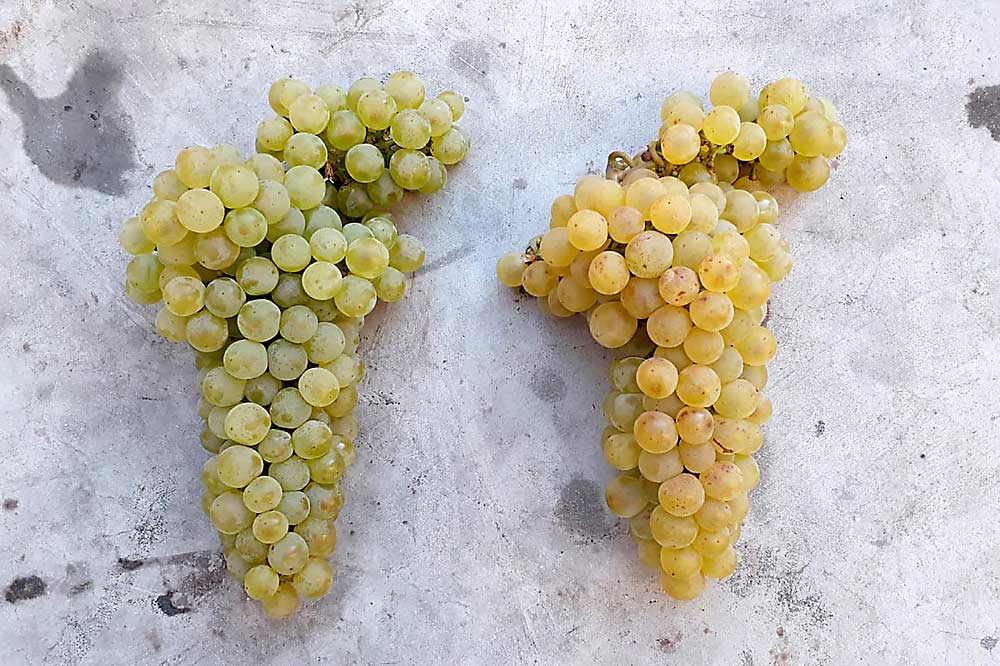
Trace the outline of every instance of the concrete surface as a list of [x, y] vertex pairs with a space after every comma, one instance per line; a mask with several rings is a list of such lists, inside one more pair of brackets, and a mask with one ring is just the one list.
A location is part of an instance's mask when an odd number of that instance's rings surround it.
[[[0, 664], [712, 664], [1000, 664], [1000, 558], [997, 547], [1000, 332], [1000, 144], [1000, 39], [996, 1], [930, 2], [559, 2], [553, 1], [207, 2], [5, 0], [0, 6], [0, 126], [4, 285], [0, 293], [0, 564]], [[147, 199], [149, 179], [187, 143], [229, 141], [248, 148], [269, 81], [292, 72], [318, 85], [401, 68], [419, 70], [434, 90], [455, 86], [471, 98], [465, 122], [475, 147], [442, 194], [407, 205], [404, 226], [426, 240], [429, 260], [407, 300], [372, 317], [363, 346], [370, 366], [360, 408], [363, 430], [342, 516], [334, 593], [285, 622], [268, 622], [221, 571], [214, 536], [198, 505], [201, 452], [189, 354], [156, 338], [152, 310], [125, 301], [116, 228]], [[782, 228], [793, 244], [797, 268], [773, 295], [771, 321], [781, 343], [769, 389], [777, 409], [761, 457], [764, 474], [741, 540], [739, 573], [692, 603], [672, 604], [635, 560], [630, 542], [602, 505], [601, 485], [612, 476], [596, 444], [608, 354], [595, 348], [580, 321], [553, 321], [494, 282], [494, 258], [544, 226], [550, 200], [616, 148], [636, 148], [655, 133], [660, 99], [677, 86], [704, 92], [715, 73], [731, 66], [758, 84], [791, 72], [838, 103], [851, 140], [828, 187], [813, 195], [782, 194]]]

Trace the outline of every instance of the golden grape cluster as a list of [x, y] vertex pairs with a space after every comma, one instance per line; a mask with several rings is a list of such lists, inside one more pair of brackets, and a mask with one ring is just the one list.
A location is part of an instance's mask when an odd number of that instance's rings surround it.
[[777, 230], [778, 202], [766, 189], [786, 182], [797, 190], [812, 191], [825, 184], [830, 172], [829, 161], [845, 149], [846, 134], [830, 101], [810, 96], [801, 81], [787, 77], [766, 85], [755, 98], [743, 76], [727, 71], [712, 81], [709, 98], [714, 106], [706, 113], [702, 99], [689, 92], [673, 92], [662, 105], [659, 138], [638, 154], [612, 153], [605, 177], [590, 174], [580, 179], [571, 194], [558, 195], [551, 207], [550, 229], [532, 241], [524, 253], [511, 252], [498, 259], [497, 276], [502, 283], [534, 295], [544, 310], [558, 317], [586, 316], [593, 339], [606, 348], [631, 347], [638, 354], [616, 360], [609, 371], [612, 389], [602, 407], [609, 424], [600, 440], [607, 462], [621, 473], [606, 489], [606, 504], [615, 515], [627, 520], [642, 563], [659, 572], [663, 589], [675, 599], [692, 599], [702, 592], [706, 578], [726, 578], [736, 569], [735, 545], [760, 473], [752, 454], [764, 444], [761, 426], [771, 417], [771, 402], [762, 392], [767, 382], [766, 364], [776, 355], [777, 341], [764, 322], [772, 286], [792, 270], [790, 247]]

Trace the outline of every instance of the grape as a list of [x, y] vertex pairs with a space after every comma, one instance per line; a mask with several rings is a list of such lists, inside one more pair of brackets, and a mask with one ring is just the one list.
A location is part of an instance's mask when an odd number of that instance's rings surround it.
[[311, 516], [296, 526], [294, 531], [306, 541], [310, 557], [326, 557], [333, 553], [336, 547], [336, 531], [333, 521]]
[[272, 302], [264, 299], [257, 299], [246, 302], [240, 309], [237, 318], [238, 327], [241, 334], [248, 339], [259, 342], [265, 342], [275, 337], [279, 331], [281, 311], [279, 307]]
[[349, 149], [345, 157], [345, 164], [348, 174], [355, 180], [362, 183], [369, 183], [377, 180], [383, 173], [385, 166], [384, 158], [380, 150], [374, 145], [364, 143], [353, 146]]
[[174, 244], [168, 245], [161, 244], [157, 249], [157, 256], [162, 264], [172, 266], [190, 266], [196, 263], [197, 259], [195, 252], [195, 248], [197, 240], [195, 234], [186, 234], [181, 240]]
[[666, 304], [677, 306], [687, 305], [696, 297], [699, 291], [699, 284], [698, 277], [693, 269], [680, 265], [668, 269], [661, 275], [657, 283], [660, 296]]
[[284, 381], [294, 381], [304, 372], [308, 364], [308, 357], [301, 345], [295, 344], [283, 339], [279, 339], [270, 343], [267, 348], [268, 364], [268, 372], [277, 379]]
[[175, 162], [175, 172], [178, 179], [188, 188], [203, 188], [209, 185], [211, 176], [217, 165], [215, 157], [210, 149], [200, 146], [189, 146], [180, 151]]
[[651, 278], [657, 278], [670, 267], [673, 256], [673, 250], [670, 239], [665, 235], [655, 231], [644, 231], [634, 237], [628, 242], [624, 254], [629, 270], [638, 277]]
[[263, 513], [277, 507], [282, 497], [282, 488], [276, 480], [268, 476], [259, 476], [249, 483], [243, 491], [243, 500], [248, 509], [256, 513]]
[[620, 295], [622, 305], [635, 319], [646, 319], [653, 312], [665, 303], [660, 296], [658, 290], [658, 280], [633, 277]]
[[273, 596], [279, 590], [280, 579], [277, 573], [269, 566], [260, 564], [251, 568], [246, 574], [244, 578], [244, 585], [248, 596], [253, 599], [261, 601]]
[[469, 149], [469, 141], [457, 126], [454, 126], [443, 134], [431, 139], [431, 154], [444, 165], [451, 165], [463, 160]]
[[200, 236], [196, 243], [194, 253], [199, 263], [206, 268], [213, 270], [219, 270], [229, 267], [238, 259], [240, 252], [240, 247], [234, 243], [228, 238], [223, 229], [216, 229]]
[[[399, 234], [397, 241], [390, 250], [390, 266], [402, 272], [411, 272], [415, 271], [421, 267], [424, 261], [425, 253], [422, 243], [416, 238], [407, 234]], [[351, 316], [360, 316], [358, 315], [348, 315]]]
[[291, 440], [291, 436], [287, 431], [272, 428], [265, 437], [258, 445], [258, 451], [262, 458], [269, 463], [278, 463], [288, 459], [292, 455], [293, 451]]
[[694, 127], [684, 124], [677, 124], [666, 128], [660, 136], [660, 148], [664, 157], [673, 164], [686, 164], [695, 158], [701, 146], [698, 132]]
[[246, 384], [244, 380], [232, 375], [223, 367], [214, 367], [207, 372], [201, 382], [202, 392], [205, 399], [211, 404], [218, 407], [227, 407], [238, 404], [243, 396]]
[[608, 485], [605, 492], [605, 499], [610, 511], [621, 517], [631, 517], [645, 509], [647, 503], [640, 480], [629, 476], [620, 476]]
[[130, 254], [135, 255], [149, 253], [155, 249], [155, 243], [146, 237], [140, 218], [136, 217], [131, 217], [123, 223], [119, 233], [119, 242], [122, 248]]
[[607, 302], [599, 305], [592, 311], [589, 322], [591, 334], [598, 343], [607, 348], [617, 348], [626, 344], [633, 336], [638, 326], [637, 320], [630, 315], [619, 302]]
[[358, 98], [356, 111], [359, 118], [368, 128], [375, 130], [383, 130], [389, 127], [397, 111], [397, 105], [395, 99], [388, 93], [380, 89], [373, 89], [364, 93]]
[[221, 349], [225, 344], [229, 336], [228, 327], [225, 320], [203, 310], [192, 316], [187, 320], [186, 331], [186, 338], [190, 345], [198, 351], [209, 352]]
[[675, 366], [668, 360], [654, 357], [644, 360], [638, 367], [635, 378], [638, 388], [646, 395], [655, 399], [667, 398], [676, 388], [678, 377], [678, 372]]
[[395, 152], [389, 161], [389, 172], [392, 179], [395, 183], [404, 189], [411, 190], [417, 190], [425, 185], [431, 174], [430, 163], [426, 155], [418, 151], [405, 149]]
[[227, 347], [223, 359], [226, 372], [239, 379], [248, 380], [259, 377], [267, 371], [267, 352], [265, 347], [260, 343], [248, 340], [240, 340], [234, 342]]
[[[237, 443], [252, 446], [260, 442], [267, 434], [271, 425], [270, 418], [267, 410], [263, 407], [254, 403], [242, 403], [235, 406], [230, 410], [225, 419], [225, 430], [227, 438]], [[227, 453], [241, 447], [233, 447], [223, 453]], [[255, 460], [259, 461], [259, 455], [254, 452]], [[258, 469], [255, 475], [261, 473]]]
[[399, 112], [393, 119], [391, 125], [391, 132], [393, 140], [404, 149], [420, 149], [427, 145], [431, 138], [431, 123], [419, 112], [410, 107]]
[[[591, 210], [583, 209], [573, 214], [568, 221], [565, 230], [567, 240], [576, 250], [589, 251], [596, 250], [602, 247], [608, 239], [608, 227], [607, 222], [601, 213]], [[550, 230], [546, 235], [560, 233], [562, 228]], [[575, 258], [575, 252], [570, 251], [571, 256]], [[543, 248], [543, 254], [548, 258]]]
[[717, 145], [726, 145], [734, 142], [741, 130], [741, 120], [737, 111], [730, 106], [718, 105], [705, 116], [702, 126], [702, 130], [708, 140]]
[[[690, 321], [697, 327], [707, 331], [722, 331], [734, 318], [734, 305], [729, 295], [702, 291], [689, 305]], [[675, 345], [660, 345], [664, 346], [677, 346]]]
[[664, 196], [654, 201], [650, 208], [650, 219], [654, 227], [659, 231], [665, 234], [676, 234], [681, 232], [689, 225], [692, 215], [691, 203], [686, 195], [675, 194]]
[[679, 517], [692, 516], [700, 509], [705, 499], [705, 492], [699, 480], [696, 476], [684, 473], [667, 480], [660, 485], [658, 493], [660, 505], [667, 513]]
[[590, 263], [588, 270], [588, 279], [594, 290], [601, 294], [610, 295], [620, 293], [627, 285], [630, 279], [630, 273], [625, 258], [618, 252], [606, 251], [597, 255]]
[[229, 278], [216, 278], [209, 283], [205, 289], [205, 307], [213, 314], [221, 318], [228, 319], [236, 316], [246, 300], [246, 294], [241, 286], [235, 281]]
[[154, 195], [157, 199], [176, 201], [188, 188], [179, 178], [175, 169], [167, 169], [157, 174], [154, 178], [152, 186]]
[[253, 513], [246, 508], [242, 499], [242, 494], [236, 491], [227, 491], [217, 496], [211, 503], [209, 514], [216, 529], [225, 534], [236, 534], [250, 526], [253, 521]]
[[298, 607], [298, 596], [295, 590], [290, 583], [280, 582], [276, 592], [262, 600], [262, 607], [266, 615], [272, 618], [281, 619], [292, 615]]
[[346, 255], [346, 263], [348, 268], [352, 273], [368, 279], [373, 279], [381, 275], [389, 265], [390, 257], [389, 250], [379, 241], [372, 237], [370, 238], [360, 238], [350, 243]]
[[704, 113], [700, 105], [685, 101], [682, 101], [672, 106], [663, 120], [664, 126], [670, 126], [680, 124], [685, 124], [691, 126], [696, 130], [701, 130], [704, 118]]
[[316, 169], [305, 165], [292, 166], [286, 173], [285, 184], [292, 205], [300, 209], [308, 209], [317, 207], [321, 204], [326, 191], [323, 177]]
[[172, 201], [166, 201], [155, 199], [142, 208], [140, 219], [144, 235], [151, 241], [159, 245], [169, 245], [179, 243], [188, 233], [188, 229], [179, 222], [176, 212], [176, 203]]
[[815, 190], [822, 186], [828, 180], [830, 173], [830, 165], [824, 156], [807, 157], [796, 154], [786, 171], [786, 175], [789, 184], [796, 190], [806, 192]]
[[735, 72], [727, 71], [717, 76], [713, 81], [710, 87], [709, 97], [713, 105], [717, 106], [724, 105], [736, 108], [742, 108], [749, 98], [749, 84], [743, 76]]

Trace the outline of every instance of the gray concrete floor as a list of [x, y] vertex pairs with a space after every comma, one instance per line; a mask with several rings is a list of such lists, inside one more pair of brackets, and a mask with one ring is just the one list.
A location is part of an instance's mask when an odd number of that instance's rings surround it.
[[[1000, 664], [1000, 582], [997, 537], [1000, 358], [1000, 107], [1000, 37], [996, 1], [932, 2], [560, 2], [554, 1], [206, 2], [6, 0], [0, 4], [0, 131], [3, 220], [0, 248], [0, 497], [0, 664], [719, 664]], [[442, 194], [406, 205], [403, 226], [424, 239], [429, 257], [407, 300], [373, 316], [366, 330], [360, 457], [347, 482], [333, 593], [285, 622], [267, 621], [218, 567], [215, 538], [198, 505], [200, 465], [193, 368], [186, 351], [156, 339], [152, 311], [124, 300], [116, 228], [148, 197], [150, 179], [186, 144], [226, 141], [248, 148], [271, 79], [292, 73], [319, 85], [404, 67], [418, 70], [435, 90], [453, 86], [471, 97], [465, 122], [475, 146]], [[715, 73], [733, 66], [758, 85], [790, 72], [839, 104], [851, 141], [827, 187], [811, 196], [783, 193], [781, 227], [793, 246], [797, 269], [774, 293], [771, 321], [781, 343], [769, 390], [777, 408], [761, 456], [764, 475], [739, 545], [739, 572], [692, 603], [672, 604], [635, 560], [631, 543], [603, 506], [601, 487], [611, 476], [596, 443], [609, 354], [595, 347], [580, 320], [554, 321], [494, 282], [494, 259], [544, 226], [550, 201], [614, 149], [637, 147], [656, 132], [660, 99], [677, 86], [704, 92]]]

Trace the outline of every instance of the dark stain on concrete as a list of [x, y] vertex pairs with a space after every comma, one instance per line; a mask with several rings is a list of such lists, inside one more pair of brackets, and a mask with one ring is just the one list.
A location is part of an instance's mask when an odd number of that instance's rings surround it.
[[125, 571], [133, 571], [143, 566], [144, 562], [145, 561], [126, 558], [118, 558], [117, 562], [120, 568]]
[[825, 433], [826, 427], [825, 423], [822, 419], [817, 421], [814, 427], [814, 431], [816, 436], [821, 436]]
[[464, 40], [455, 43], [449, 52], [448, 63], [455, 70], [461, 72], [470, 70], [482, 76], [486, 76], [490, 66], [490, 55], [488, 47], [481, 43], [473, 40]]
[[572, 532], [577, 533], [593, 541], [605, 539], [612, 535], [615, 525], [609, 522], [603, 503], [603, 495], [600, 485], [593, 480], [582, 477], [573, 477], [562, 489], [555, 508], [555, 515], [563, 527]]
[[672, 636], [659, 638], [657, 641], [657, 645], [662, 652], [671, 653], [675, 651], [683, 636], [682, 632], [675, 632]]
[[3, 510], [8, 511], [13, 511], [17, 509], [19, 505], [19, 501], [14, 498], [5, 498], [3, 501]]
[[780, 605], [788, 614], [802, 616], [808, 626], [819, 627], [827, 625], [834, 615], [827, 607], [821, 594], [813, 588], [811, 581], [803, 575], [807, 565], [796, 567], [785, 554], [747, 542], [742, 548], [743, 564], [723, 584], [739, 597], [746, 598], [755, 593], [763, 592], [774, 596]]
[[28, 84], [6, 63], [0, 65], [0, 88], [4, 89], [10, 105], [21, 119], [24, 134], [23, 143], [25, 152], [42, 174], [52, 181], [67, 186], [91, 189], [107, 194], [123, 194], [126, 190], [124, 173], [135, 168], [135, 143], [131, 118], [122, 106], [119, 97], [123, 69], [122, 64], [104, 52], [95, 50], [88, 54], [72, 76], [64, 92], [54, 98], [38, 98]]
[[549, 403], [556, 403], [562, 400], [567, 394], [567, 386], [565, 380], [550, 368], [536, 368], [532, 376], [529, 381], [529, 387], [538, 398]]
[[86, 592], [93, 588], [93, 580], [87, 580], [69, 588], [68, 593], [69, 596], [77, 596]]
[[16, 603], [28, 600], [44, 595], [46, 592], [47, 587], [44, 581], [36, 575], [22, 577], [18, 577], [13, 580], [7, 588], [5, 592], [5, 598], [8, 603]]
[[968, 94], [966, 106], [966, 112], [969, 125], [974, 128], [984, 128], [988, 130], [993, 140], [1000, 141], [1000, 85], [978, 87]]
[[992, 636], [986, 636], [980, 641], [980, 645], [987, 651], [992, 651], [996, 647], [998, 643], [998, 639]]
[[528, 182], [525, 178], [521, 177], [514, 179], [512, 183], [512, 187], [517, 190], [523, 190], [527, 188]]
[[175, 593], [172, 589], [166, 593], [161, 595], [156, 598], [156, 604], [160, 611], [169, 617], [190, 612], [192, 609], [188, 607], [179, 606], [174, 603], [173, 597]]

